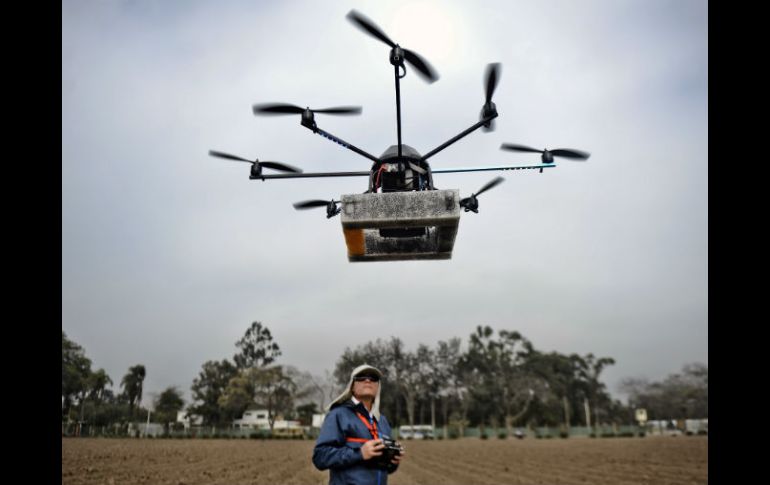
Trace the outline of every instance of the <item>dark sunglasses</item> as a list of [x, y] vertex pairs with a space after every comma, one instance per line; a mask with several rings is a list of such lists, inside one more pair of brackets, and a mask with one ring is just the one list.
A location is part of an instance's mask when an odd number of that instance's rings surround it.
[[373, 382], [379, 382], [379, 377], [375, 376], [370, 376], [367, 375], [363, 376], [358, 376], [354, 377], [354, 381], [359, 382], [361, 382], [367, 380]]

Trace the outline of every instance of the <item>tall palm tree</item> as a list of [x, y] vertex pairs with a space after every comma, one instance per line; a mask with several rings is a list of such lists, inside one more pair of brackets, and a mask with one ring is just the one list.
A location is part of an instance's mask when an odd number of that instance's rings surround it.
[[144, 365], [137, 365], [129, 368], [129, 372], [123, 377], [121, 384], [128, 399], [129, 403], [129, 415], [133, 416], [134, 405], [140, 403], [142, 398], [142, 390], [143, 381], [146, 375], [146, 371]]
[[100, 369], [89, 376], [89, 381], [90, 397], [98, 403], [103, 400], [106, 387], [113, 384], [113, 382], [104, 369]]

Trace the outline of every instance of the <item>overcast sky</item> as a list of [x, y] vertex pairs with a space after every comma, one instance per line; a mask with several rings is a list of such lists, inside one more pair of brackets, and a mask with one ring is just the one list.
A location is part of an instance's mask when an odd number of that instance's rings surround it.
[[[206, 360], [232, 358], [236, 342], [254, 320], [267, 325], [284, 353], [279, 361], [321, 375], [347, 347], [397, 335], [412, 349], [456, 336], [466, 341], [477, 325], [519, 331], [540, 350], [614, 357], [617, 363], [602, 374], [611, 391], [620, 398], [617, 385], [624, 377], [662, 378], [692, 361], [708, 363], [707, 259], [708, 9], [706, 0], [368, 1], [62, 1], [62, 328], [117, 385], [130, 366], [142, 363], [147, 369], [144, 401], [171, 384], [186, 392]], [[549, 170], [435, 175], [437, 187], [459, 189], [463, 198], [498, 174], [507, 182], [480, 197], [480, 214], [463, 213], [451, 261], [348, 263], [339, 217], [327, 221], [323, 210], [297, 212], [290, 203], [311, 198], [335, 198], [367, 189], [365, 178], [249, 181], [249, 165], [208, 157], [208, 149], [296, 165], [307, 171], [367, 170], [371, 162], [299, 126], [299, 116], [255, 117], [250, 106], [260, 102], [284, 102], [317, 108], [361, 104], [364, 113], [357, 117], [316, 116], [320, 127], [377, 156], [396, 141], [394, 84], [387, 46], [355, 29], [344, 17], [352, 7], [371, 18], [395, 41], [427, 58], [442, 77], [428, 85], [410, 69], [401, 84], [403, 141], [424, 154], [476, 122], [483, 102], [483, 74], [487, 62], [502, 62], [502, 74], [494, 99], [500, 115], [493, 133], [477, 131], [430, 159], [432, 168], [534, 163], [540, 157], [500, 151], [501, 142], [552, 148], [576, 148], [592, 153], [586, 164], [557, 159], [557, 167]]]

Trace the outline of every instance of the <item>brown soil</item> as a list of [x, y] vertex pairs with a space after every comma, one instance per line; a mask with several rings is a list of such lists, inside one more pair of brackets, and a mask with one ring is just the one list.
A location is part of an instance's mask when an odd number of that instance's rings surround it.
[[[586, 484], [596, 485], [667, 484], [708, 484], [708, 437], [676, 437], [617, 438], [595, 439], [506, 440], [492, 439], [485, 441], [470, 438], [446, 441], [405, 441], [406, 456], [399, 470], [389, 477], [389, 485], [426, 484]], [[328, 472], [316, 471], [311, 462], [313, 441], [205, 440], [166, 440], [62, 438], [62, 484], [97, 484], [101, 485], [146, 484], [196, 485], [204, 484], [328, 484]]]

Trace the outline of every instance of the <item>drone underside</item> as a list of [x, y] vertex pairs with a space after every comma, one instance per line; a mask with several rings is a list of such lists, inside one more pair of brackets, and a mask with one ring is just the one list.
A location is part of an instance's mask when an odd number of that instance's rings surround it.
[[[301, 115], [300, 125], [325, 138], [370, 160], [372, 164], [368, 171], [324, 172], [307, 173], [295, 167], [281, 162], [252, 160], [212, 150], [210, 155], [231, 160], [251, 163], [250, 179], [257, 180], [327, 177], [368, 177], [368, 188], [363, 194], [342, 195], [341, 200], [310, 200], [294, 203], [296, 210], [325, 207], [327, 219], [342, 213], [341, 220], [350, 261], [412, 260], [421, 259], [451, 259], [461, 211], [479, 213], [478, 196], [501, 183], [505, 179], [496, 177], [470, 196], [461, 199], [457, 189], [439, 190], [434, 185], [432, 174], [488, 171], [533, 170], [555, 167], [554, 156], [582, 160], [589, 158], [588, 153], [570, 149], [541, 150], [522, 145], [502, 144], [500, 149], [541, 154], [541, 163], [524, 166], [510, 165], [462, 168], [431, 168], [428, 159], [478, 129], [487, 132], [493, 131], [498, 112], [492, 98], [500, 77], [500, 63], [488, 64], [484, 77], [485, 96], [478, 122], [423, 155], [413, 148], [402, 143], [400, 82], [407, 72], [407, 62], [421, 78], [430, 83], [438, 81], [438, 72], [419, 54], [394, 43], [374, 22], [352, 9], [346, 17], [361, 31], [390, 47], [389, 59], [395, 79], [397, 144], [390, 146], [379, 158], [320, 128], [315, 119], [315, 114], [342, 115], [359, 115], [362, 111], [360, 106], [344, 106], [321, 109], [314, 109], [283, 103], [254, 104], [252, 108], [255, 115]], [[285, 173], [263, 173], [263, 167]]]
[[450, 259], [460, 218], [459, 190], [403, 191], [342, 195], [341, 221], [348, 252], [348, 258], [350, 262], [396, 260]]

